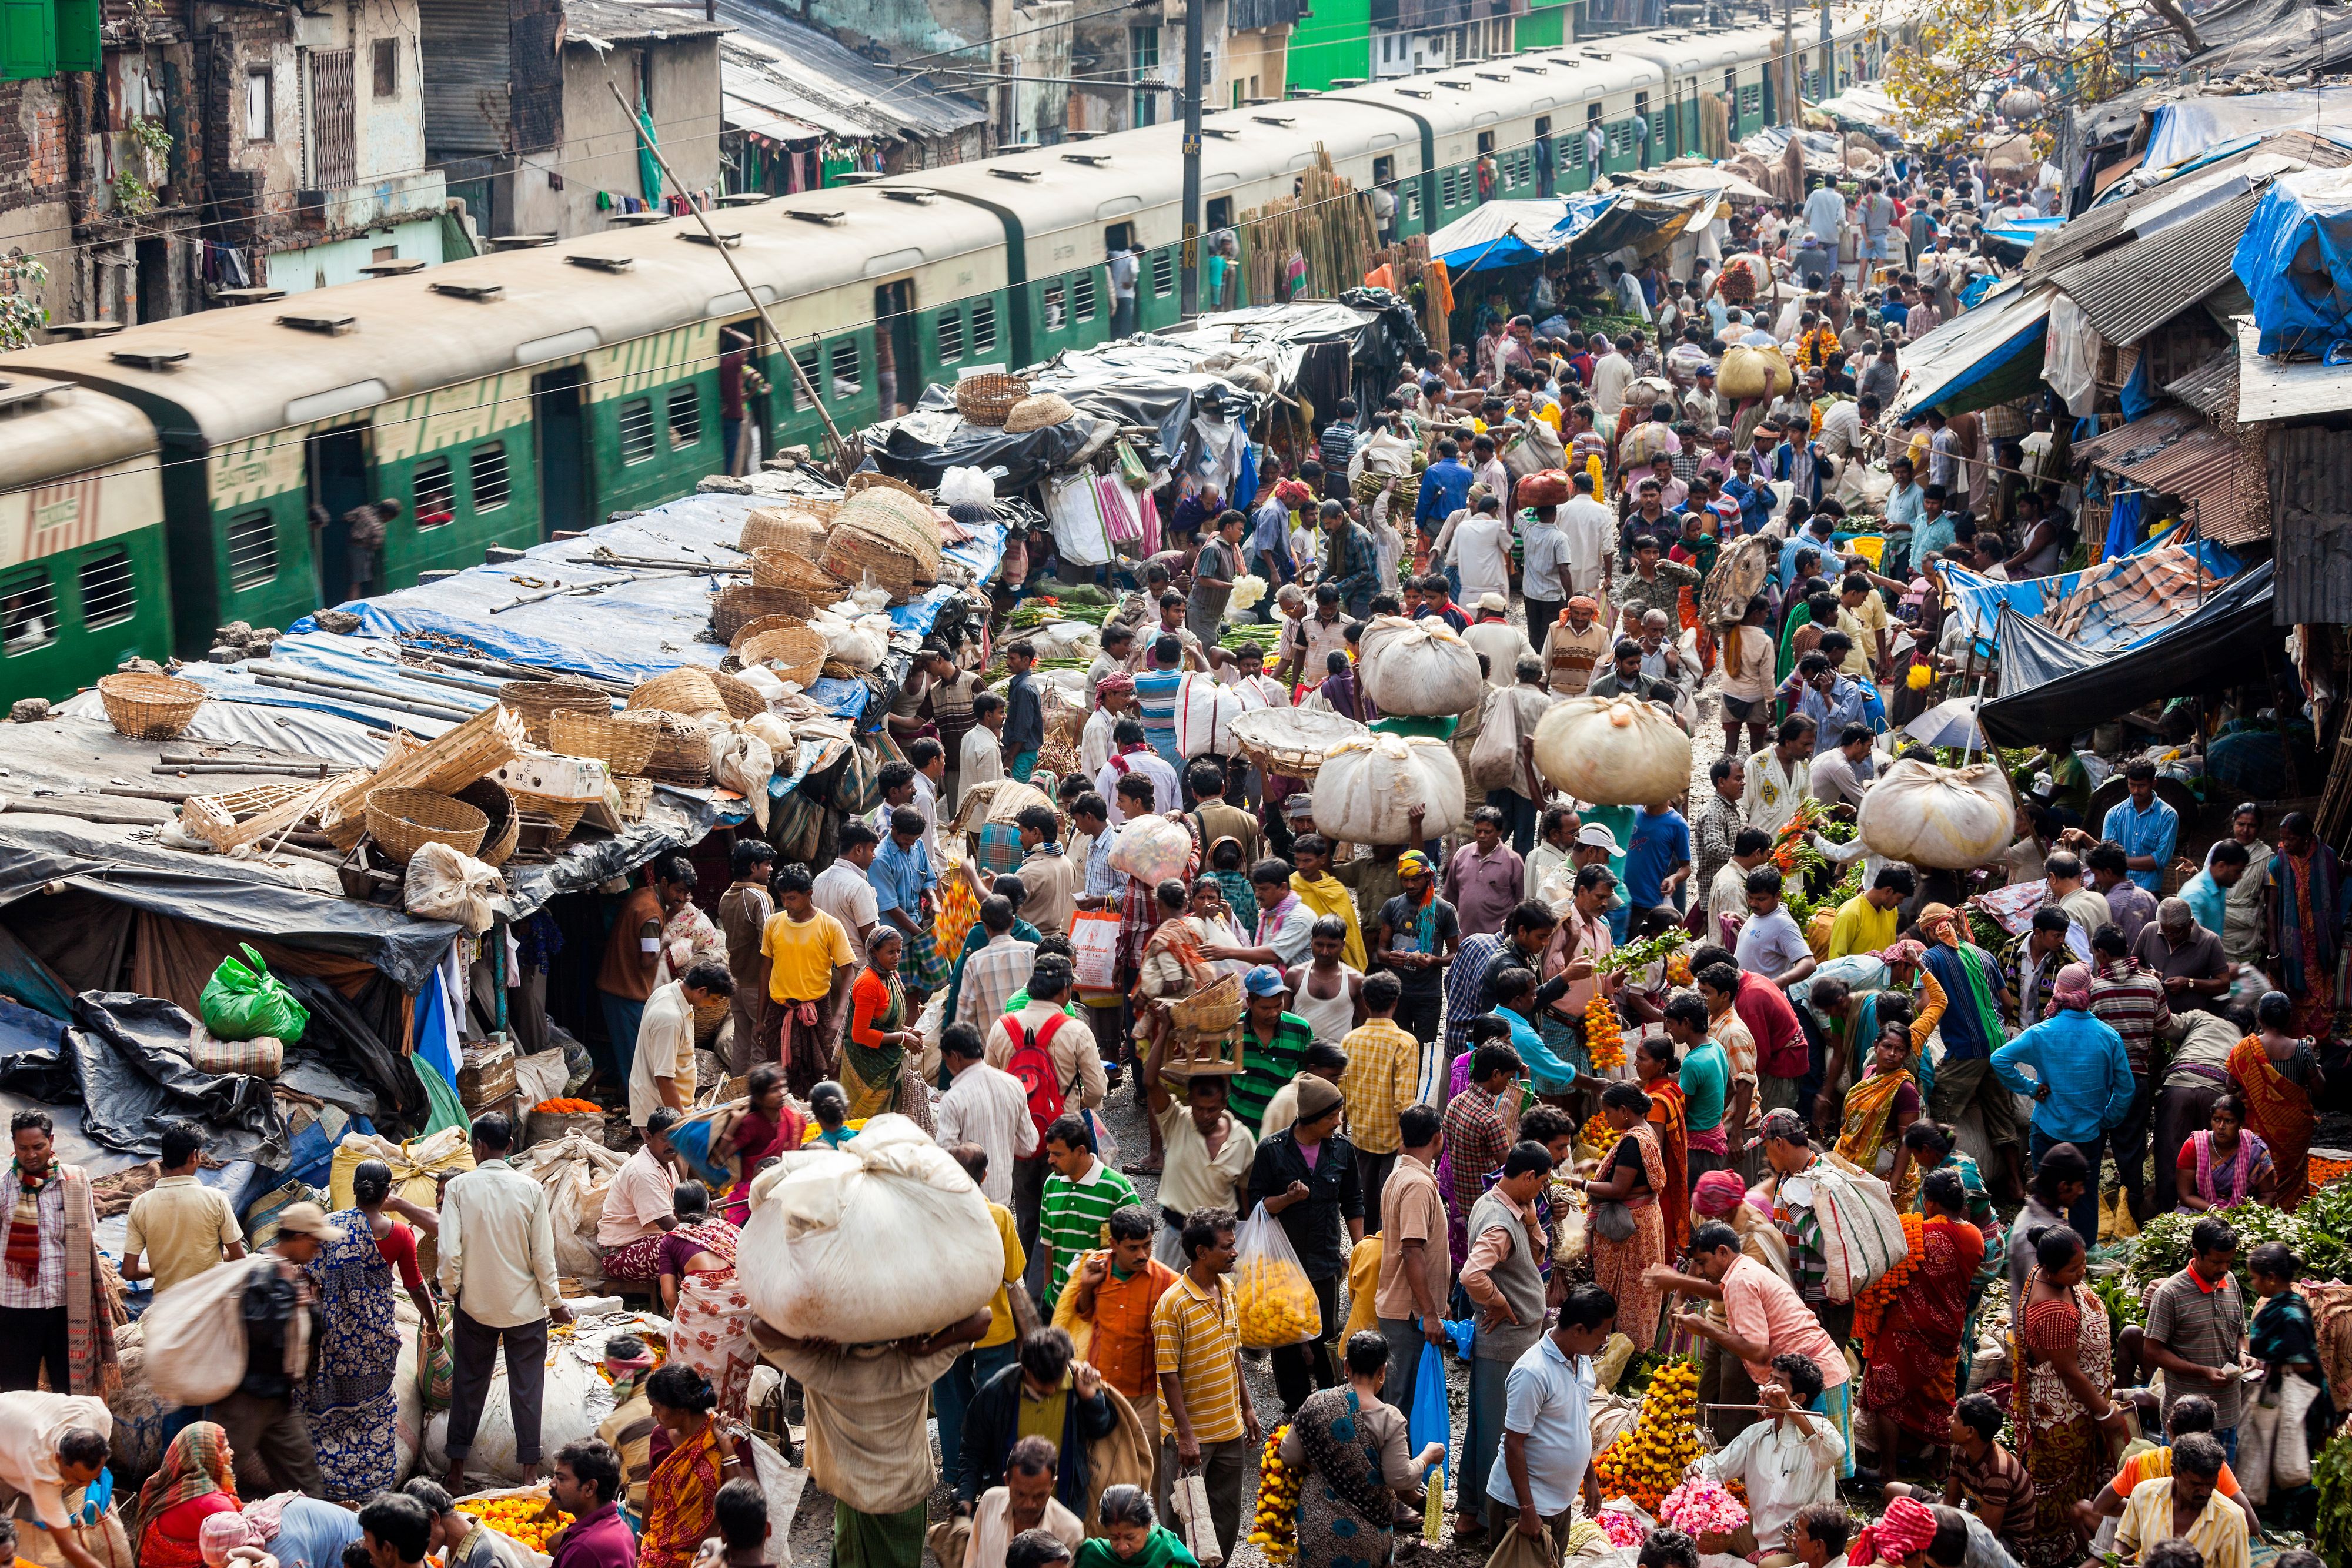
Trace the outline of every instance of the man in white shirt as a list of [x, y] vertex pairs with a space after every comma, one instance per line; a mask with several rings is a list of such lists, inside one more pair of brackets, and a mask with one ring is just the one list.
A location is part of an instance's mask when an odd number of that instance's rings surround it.
[[1002, 742], [1006, 712], [1005, 700], [992, 693], [982, 692], [972, 700], [973, 727], [964, 735], [961, 743], [956, 804], [958, 811], [977, 784], [1003, 779], [1004, 773]]
[[1498, 497], [1489, 494], [1477, 500], [1454, 531], [1450, 556], [1461, 577], [1461, 597], [1471, 604], [1488, 593], [1508, 596], [1510, 582], [1512, 532]]
[[1774, 745], [1751, 754], [1745, 766], [1746, 780], [1741, 805], [1743, 817], [1748, 825], [1774, 834], [1793, 819], [1809, 786], [1814, 721], [1793, 715], [1780, 725]]
[[1589, 1405], [1596, 1380], [1591, 1361], [1616, 1326], [1614, 1298], [1596, 1285], [1570, 1287], [1551, 1329], [1513, 1363], [1506, 1375], [1501, 1443], [1485, 1483], [1491, 1539], [1512, 1528], [1538, 1542], [1549, 1534], [1549, 1550], [1556, 1555], [1564, 1552], [1574, 1504], [1581, 1493], [1589, 1514], [1597, 1511], [1601, 1500], [1590, 1469], [1592, 1444]]
[[1867, 727], [1854, 723], [1843, 728], [1838, 747], [1822, 752], [1809, 766], [1808, 792], [1811, 798], [1832, 807], [1842, 805], [1857, 808], [1875, 773], [1873, 734]]
[[1079, 754], [1081, 769], [1088, 779], [1099, 774], [1116, 750], [1113, 733], [1119, 718], [1135, 716], [1136, 701], [1133, 676], [1123, 672], [1106, 675], [1097, 685], [1097, 706], [1087, 718], [1081, 734]]
[[1627, 389], [1635, 376], [1628, 353], [1632, 340], [1628, 338], [1604, 343], [1604, 351], [1595, 360], [1591, 390], [1591, 401], [1599, 424], [1605, 430], [1613, 430]]
[[1824, 179], [1809, 195], [1804, 204], [1802, 216], [1808, 232], [1834, 255], [1847, 214], [1847, 204], [1833, 181]]
[[1824, 413], [1817, 444], [1822, 453], [1843, 461], [1867, 450], [1868, 428], [1875, 423], [1880, 412], [1879, 398], [1866, 393], [1856, 401], [1839, 400]]
[[1613, 564], [1616, 518], [1612, 509], [1593, 497], [1591, 471], [1580, 466], [1571, 473], [1572, 497], [1559, 508], [1558, 518], [1563, 538], [1562, 582], [1567, 597], [1586, 596], [1600, 600], [1606, 595]]
[[1771, 1359], [1774, 1380], [1758, 1389], [1758, 1399], [1769, 1414], [1767, 1420], [1752, 1420], [1705, 1463], [1720, 1481], [1740, 1481], [1746, 1489], [1753, 1530], [1759, 1543], [1779, 1543], [1788, 1524], [1809, 1504], [1833, 1503], [1844, 1444], [1836, 1421], [1808, 1410], [1823, 1387], [1822, 1372], [1809, 1355], [1786, 1351]]
[[1027, 983], [1036, 954], [1036, 944], [1016, 940], [1011, 934], [1015, 912], [1010, 899], [993, 894], [980, 903], [980, 921], [988, 939], [983, 946], [965, 957], [954, 1021], [983, 1029], [1003, 1014], [1005, 1001]]
[[879, 917], [878, 904], [867, 873], [879, 845], [878, 836], [862, 821], [845, 821], [840, 831], [835, 859], [814, 881], [811, 896], [814, 906], [835, 918], [860, 952], [871, 928]]
[[441, 1192], [436, 1279], [452, 1307], [453, 1389], [446, 1440], [448, 1469], [445, 1482], [454, 1494], [463, 1490], [464, 1460], [470, 1453], [499, 1350], [505, 1347], [516, 1461], [531, 1476], [541, 1472], [541, 1416], [549, 1325], [569, 1322], [572, 1316], [559, 1296], [551, 1221], [546, 1191], [538, 1181], [513, 1169], [508, 1159], [513, 1142], [512, 1125], [503, 1113], [490, 1113], [473, 1119], [470, 1144], [477, 1168], [453, 1176]]
[[696, 1008], [733, 996], [734, 981], [724, 965], [712, 960], [695, 963], [681, 978], [657, 987], [646, 1003], [635, 1044], [628, 1087], [631, 1124], [642, 1127], [652, 1112], [664, 1104], [682, 1113], [691, 1106], [696, 1090]]
[[682, 1119], [681, 1113], [667, 1106], [656, 1110], [645, 1122], [643, 1144], [613, 1174], [598, 1219], [595, 1239], [601, 1253], [604, 1280], [644, 1286], [656, 1278], [658, 1242], [676, 1224], [674, 1196], [677, 1178], [672, 1166], [671, 1134]]
[[1010, 1074], [986, 1063], [982, 1034], [970, 1025], [952, 1024], [941, 1032], [941, 1061], [951, 1081], [933, 1108], [939, 1143], [950, 1150], [962, 1142], [977, 1145], [989, 1155], [982, 1191], [988, 1201], [1011, 1207], [1015, 1162], [1029, 1160], [1040, 1151], [1040, 1138], [1022, 1082]]
[[1508, 601], [1503, 592], [1486, 591], [1472, 601], [1477, 618], [1463, 634], [1474, 650], [1488, 661], [1486, 685], [1498, 691], [1513, 685], [1519, 658], [1534, 656], [1525, 633], [1508, 621]]
[[0, 1485], [30, 1503], [30, 1519], [19, 1522], [19, 1529], [37, 1521], [69, 1568], [97, 1568], [96, 1559], [81, 1542], [81, 1531], [71, 1529], [82, 1509], [84, 1489], [96, 1480], [108, 1463], [112, 1423], [109, 1406], [99, 1397], [26, 1389], [0, 1393]]
[[1057, 1539], [1066, 1553], [1074, 1553], [1085, 1538], [1085, 1524], [1055, 1498], [1059, 1450], [1052, 1440], [1034, 1436], [1016, 1439], [1005, 1460], [1004, 1484], [982, 1492], [974, 1505], [970, 1549], [964, 1559], [964, 1568], [1007, 1568], [1011, 1542], [1026, 1532], [1038, 1530]]
[[1704, 938], [1711, 943], [1720, 941], [1727, 923], [1736, 927], [1748, 919], [1750, 910], [1747, 883], [1750, 873], [1770, 862], [1772, 837], [1754, 828], [1742, 827], [1733, 841], [1733, 853], [1717, 871], [1707, 890], [1707, 923]]
[[1811, 975], [1819, 965], [1796, 922], [1781, 902], [1782, 880], [1778, 869], [1765, 864], [1750, 873], [1748, 891], [1748, 920], [1742, 928], [1734, 953], [1741, 970], [1759, 974], [1784, 989], [1801, 983]]

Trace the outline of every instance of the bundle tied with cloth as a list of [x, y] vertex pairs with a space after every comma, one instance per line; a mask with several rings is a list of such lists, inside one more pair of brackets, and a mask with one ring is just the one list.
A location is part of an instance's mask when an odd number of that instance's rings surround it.
[[[245, 1379], [248, 1369], [244, 1303], [247, 1291], [277, 1279], [280, 1262], [275, 1254], [266, 1254], [236, 1264], [216, 1267], [183, 1282], [157, 1301], [141, 1319], [148, 1384], [159, 1397], [182, 1406], [200, 1407], [228, 1397]], [[324, 1243], [341, 1240], [342, 1234], [316, 1203], [289, 1204], [276, 1218], [278, 1233], [312, 1237]], [[307, 1379], [310, 1347], [310, 1315], [299, 1312], [288, 1314], [283, 1371], [299, 1385]]]

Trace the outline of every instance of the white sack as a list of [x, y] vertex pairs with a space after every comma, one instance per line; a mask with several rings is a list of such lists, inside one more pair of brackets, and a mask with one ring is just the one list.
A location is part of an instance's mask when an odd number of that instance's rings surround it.
[[170, 1405], [204, 1406], [225, 1398], [243, 1381], [247, 1371], [247, 1340], [241, 1314], [242, 1297], [248, 1279], [256, 1267], [275, 1267], [267, 1258], [241, 1265], [224, 1265], [182, 1283], [149, 1308], [140, 1321], [144, 1334], [146, 1379], [157, 1396]]
[[1459, 766], [1448, 744], [1432, 737], [1376, 734], [1334, 747], [1318, 773], [1311, 794], [1317, 831], [1329, 839], [1372, 844], [1407, 844], [1412, 836], [1410, 813], [1417, 805], [1423, 812], [1423, 837], [1434, 839], [1455, 831], [1465, 819], [1465, 788]]
[[1110, 868], [1144, 882], [1147, 886], [1156, 886], [1159, 882], [1181, 875], [1193, 846], [1191, 834], [1183, 825], [1159, 814], [1130, 818], [1121, 828], [1108, 858]]
[[1242, 714], [1269, 706], [1263, 692], [1252, 686], [1221, 685], [1213, 674], [1191, 672], [1181, 678], [1176, 697], [1174, 719], [1180, 754], [1188, 759], [1209, 755], [1232, 756], [1235, 750], [1232, 731], [1233, 721]]
[[420, 918], [450, 921], [477, 936], [488, 930], [496, 916], [496, 903], [503, 897], [505, 885], [499, 871], [440, 841], [423, 844], [407, 864], [403, 884], [404, 906], [407, 914]]
[[1994, 860], [2011, 840], [2015, 809], [2008, 780], [1999, 764], [1989, 760], [1957, 769], [1945, 769], [1915, 757], [1895, 762], [1864, 795], [1858, 820], [1859, 836], [1870, 851], [1886, 859], [1941, 869], [1966, 869]]
[[540, 1182], [549, 1199], [558, 1273], [572, 1279], [596, 1279], [602, 1276], [602, 1256], [594, 1240], [610, 1181], [626, 1157], [579, 1134], [571, 1132], [561, 1137], [537, 1144], [511, 1156], [512, 1166]]
[[1566, 698], [1555, 704], [1538, 724], [1534, 737], [1537, 767], [1548, 783], [1581, 800], [1615, 805], [1647, 805], [1673, 800], [1690, 789], [1691, 740], [1664, 712], [1648, 702], [1625, 696], [1584, 696]]
[[1475, 649], [1440, 618], [1433, 616], [1412, 621], [1401, 616], [1377, 616], [1366, 626], [1360, 636], [1360, 667], [1365, 690], [1383, 712], [1403, 716], [1462, 716], [1475, 709], [1486, 685]]
[[[599, 1316], [578, 1315], [571, 1335], [551, 1335], [546, 1354], [541, 1425], [542, 1456], [551, 1457], [568, 1442], [590, 1438], [615, 1406], [612, 1385], [600, 1372], [605, 1341], [616, 1333], [629, 1333], [667, 1344], [671, 1327], [667, 1319], [646, 1313], [618, 1312]], [[500, 1346], [474, 1443], [465, 1458], [464, 1476], [495, 1486], [517, 1487], [530, 1480], [518, 1458], [506, 1368], [506, 1351]], [[440, 1478], [447, 1469], [446, 1438], [449, 1412], [436, 1412], [427, 1427], [419, 1472]]]

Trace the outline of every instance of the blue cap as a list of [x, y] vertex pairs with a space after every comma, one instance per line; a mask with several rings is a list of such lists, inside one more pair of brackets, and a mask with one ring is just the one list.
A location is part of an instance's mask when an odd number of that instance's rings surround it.
[[1262, 965], [1251, 968], [1244, 977], [1244, 987], [1250, 995], [1264, 997], [1286, 993], [1289, 988], [1282, 971], [1274, 967]]

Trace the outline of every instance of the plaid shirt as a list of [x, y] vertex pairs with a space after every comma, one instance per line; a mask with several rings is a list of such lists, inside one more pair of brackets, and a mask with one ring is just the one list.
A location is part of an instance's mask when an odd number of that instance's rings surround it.
[[1493, 1098], [1474, 1086], [1454, 1096], [1444, 1111], [1442, 1124], [1447, 1175], [1445, 1196], [1449, 1214], [1457, 1234], [1466, 1224], [1470, 1210], [1488, 1188], [1487, 1174], [1499, 1166], [1509, 1149], [1508, 1134]]
[[950, 1021], [973, 1022], [983, 1034], [1004, 1011], [1004, 1001], [1015, 991], [1027, 985], [1036, 952], [1035, 943], [1015, 940], [1009, 932], [1002, 941], [992, 938], [982, 948], [963, 958], [958, 1008]]
[[[2063, 946], [2035, 960], [2031, 955], [2031, 936], [2016, 940], [2002, 959], [2002, 975], [2008, 989], [2017, 998], [2020, 1011], [2016, 1022], [2026, 1028], [2048, 1017], [2052, 1010], [2051, 994], [2059, 970], [2074, 961], [2071, 951]], [[2032, 1009], [2029, 1017], [2024, 1010], [2030, 1006]], [[2029, 984], [2032, 992], [2029, 1001]]]
[[992, 881], [997, 876], [1016, 874], [1025, 856], [1020, 844], [1018, 829], [1011, 824], [989, 822], [973, 836], [974, 862], [980, 871]]
[[2155, 1032], [2169, 1024], [2171, 1016], [2161, 977], [2131, 957], [2102, 962], [2091, 987], [2091, 1013], [2115, 1029], [2122, 1038], [2134, 1075], [2145, 1081], [2150, 1070], [2150, 1044]]
[[1414, 1103], [1418, 1095], [1421, 1045], [1417, 1038], [1388, 1018], [1371, 1018], [1347, 1035], [1342, 1044], [1349, 1061], [1339, 1080], [1349, 1140], [1360, 1152], [1377, 1155], [1396, 1154], [1402, 1145], [1398, 1117], [1403, 1108]]

